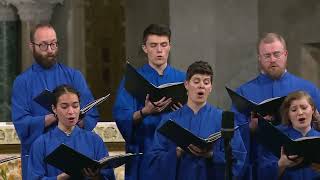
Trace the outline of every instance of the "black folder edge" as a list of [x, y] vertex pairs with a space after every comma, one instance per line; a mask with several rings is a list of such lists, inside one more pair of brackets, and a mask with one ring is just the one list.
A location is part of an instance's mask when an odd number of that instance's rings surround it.
[[[54, 102], [55, 97], [53, 93], [50, 91], [46, 89], [43, 91], [37, 96], [33, 99], [36, 102], [44, 108], [50, 112], [53, 113], [52, 106]], [[100, 98], [92, 101], [87, 104], [81, 109], [80, 108], [79, 121], [78, 123], [82, 120], [86, 113], [94, 107], [100, 104], [106, 100], [110, 97], [110, 93], [107, 94], [107, 95]]]
[[[190, 152], [188, 148], [189, 145], [192, 144], [201, 148], [207, 148], [211, 146], [222, 137], [220, 133], [220, 135], [216, 140], [211, 142], [207, 142], [206, 139], [205, 139], [198, 137], [188, 130], [179, 125], [171, 119], [168, 119], [157, 131], [169, 139], [184, 150], [188, 152]], [[236, 128], [233, 129], [236, 130], [242, 125], [234, 127]], [[214, 134], [221, 132], [222, 131], [219, 131], [215, 133]]]
[[[52, 152], [47, 156], [45, 157], [44, 161], [49, 164], [72, 176], [79, 177], [81, 176], [81, 169], [84, 168], [88, 167], [93, 168], [116, 168], [132, 160], [135, 157], [140, 156], [144, 153], [138, 153], [134, 154], [130, 153], [111, 156], [107, 156], [98, 161], [90, 158], [86, 156], [64, 144], [61, 144]], [[74, 166], [70, 166], [76, 162], [79, 167], [81, 165], [80, 170]], [[100, 163], [104, 160], [106, 160], [106, 162], [104, 163]]]

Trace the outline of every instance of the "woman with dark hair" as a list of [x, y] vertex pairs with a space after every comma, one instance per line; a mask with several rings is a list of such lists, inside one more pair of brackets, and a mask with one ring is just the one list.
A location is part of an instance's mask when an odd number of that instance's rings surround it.
[[[280, 111], [281, 112], [282, 124], [276, 127], [285, 134], [292, 139], [297, 139], [305, 137], [320, 136], [320, 132], [316, 131], [311, 124], [315, 117], [314, 117], [316, 109], [315, 105], [310, 95], [303, 91], [298, 91], [292, 93], [288, 95], [281, 106]], [[260, 158], [258, 172], [258, 179], [298, 179], [296, 180], [312, 179], [317, 176], [317, 172], [313, 170], [310, 166], [297, 167], [303, 162], [303, 157], [299, 157], [296, 155], [286, 155], [282, 146], [281, 151], [281, 157], [279, 158], [275, 157], [269, 150], [262, 148], [260, 154]]]
[[[58, 125], [52, 130], [40, 136], [33, 144], [30, 151], [30, 158], [29, 163], [28, 176], [31, 180], [38, 179], [57, 179], [59, 180], [76, 178], [70, 176], [58, 169], [44, 162], [44, 158], [57, 148], [59, 145], [64, 144], [84, 155], [95, 160], [99, 160], [108, 155], [108, 153], [103, 141], [98, 135], [93, 132], [84, 130], [75, 125], [79, 122], [80, 106], [79, 93], [71, 87], [66, 85], [60, 85], [53, 92], [55, 96], [55, 100], [52, 106], [53, 111], [58, 120]], [[102, 179], [115, 180], [113, 169], [98, 169], [96, 170], [88, 168], [82, 170], [82, 176], [80, 179]]]

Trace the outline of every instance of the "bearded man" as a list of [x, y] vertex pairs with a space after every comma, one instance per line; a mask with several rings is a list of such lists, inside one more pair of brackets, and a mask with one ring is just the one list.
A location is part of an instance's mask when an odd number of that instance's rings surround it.
[[[22, 170], [22, 174], [23, 179], [27, 179], [27, 174], [29, 150], [32, 143], [42, 134], [48, 131], [57, 124], [57, 120], [56, 116], [35, 102], [33, 99], [46, 89], [51, 91], [61, 84], [68, 84], [80, 92], [81, 106], [85, 105], [93, 100], [93, 97], [81, 72], [57, 62], [57, 57], [59, 46], [55, 30], [50, 24], [37, 24], [30, 34], [30, 41], [29, 46], [34, 58], [34, 63], [25, 71], [16, 78], [14, 82], [11, 100], [12, 112], [12, 119], [21, 143]], [[87, 113], [83, 121], [79, 122], [79, 126], [87, 130], [91, 131], [95, 126], [99, 117], [97, 109], [94, 109]]]
[[[252, 101], [259, 103], [267, 99], [285, 96], [294, 91], [305, 91], [311, 96], [316, 105], [317, 110], [320, 110], [320, 93], [318, 88], [310, 82], [292, 74], [287, 71], [287, 64], [288, 52], [286, 43], [284, 39], [281, 35], [274, 33], [265, 33], [260, 39], [257, 46], [260, 74], [255, 78], [241, 85], [237, 90], [238, 94], [239, 94]], [[251, 112], [251, 116], [248, 116], [242, 113], [242, 116], [237, 116], [236, 122], [240, 124], [248, 122], [248, 125], [240, 129], [242, 137], [248, 153], [246, 164], [243, 173], [243, 179], [257, 179], [256, 174], [256, 167], [257, 154], [259, 149], [256, 141], [255, 132], [258, 123], [258, 119], [255, 113]], [[271, 114], [265, 117], [271, 121], [274, 120]], [[237, 112], [235, 108], [232, 109]]]

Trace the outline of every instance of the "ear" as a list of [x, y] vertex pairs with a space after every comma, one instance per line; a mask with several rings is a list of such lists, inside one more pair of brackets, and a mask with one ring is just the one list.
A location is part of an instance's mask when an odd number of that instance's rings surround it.
[[31, 41], [29, 44], [29, 48], [33, 53], [34, 47], [34, 45]]
[[142, 50], [145, 51], [143, 52], [147, 54], [147, 49], [146, 45], [142, 45]]
[[189, 81], [185, 80], [184, 83], [185, 88], [188, 92], [189, 85]]
[[209, 90], [209, 93], [211, 93], [213, 88], [213, 83], [211, 81], [211, 86]]
[[57, 115], [57, 113], [56, 109], [54, 105], [52, 105], [52, 109], [55, 115], [56, 113]]

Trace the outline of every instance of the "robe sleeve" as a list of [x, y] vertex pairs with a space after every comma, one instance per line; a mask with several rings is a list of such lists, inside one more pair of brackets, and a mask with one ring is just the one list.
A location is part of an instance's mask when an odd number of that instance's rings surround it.
[[21, 144], [32, 144], [32, 142], [44, 132], [45, 126], [44, 119], [45, 121], [45, 116], [41, 115], [42, 116], [32, 116], [31, 111], [31, 104], [29, 98], [31, 97], [27, 96], [31, 93], [26, 93], [23, 91], [29, 91], [31, 90], [27, 88], [27, 82], [20, 77], [15, 80], [14, 83], [12, 90], [11, 105], [12, 103], [12, 119], [16, 130], [18, 135], [21, 142]]
[[[162, 179], [170, 180], [174, 180], [176, 176], [176, 172], [178, 160], [177, 161], [176, 150], [176, 146], [166, 138], [156, 131], [154, 138], [154, 142], [151, 151], [144, 155], [144, 158], [142, 164], [141, 172], [143, 179], [144, 180], [152, 179], [153, 180], [164, 180]], [[158, 127], [160, 127], [164, 122], [163, 120]]]
[[262, 180], [277, 179], [278, 177], [278, 169], [279, 169], [278, 165], [278, 161], [279, 159], [270, 152], [266, 150], [262, 147], [260, 146], [258, 153], [259, 153], [257, 167], [257, 178]]
[[313, 90], [309, 90], [312, 92], [310, 95], [312, 97], [318, 111], [320, 112], [320, 90], [316, 87], [315, 86]]
[[54, 176], [50, 177], [46, 176], [46, 165], [44, 161], [45, 153], [45, 145], [44, 140], [42, 135], [40, 138], [35, 141], [31, 147], [29, 160], [28, 163], [28, 177], [30, 177], [30, 179], [52, 180], [56, 180], [58, 176]]
[[[239, 131], [235, 131], [234, 135], [231, 141], [232, 152], [232, 156], [234, 160], [233, 163], [232, 171], [234, 176], [239, 176], [242, 170], [245, 163], [246, 156], [247, 154], [246, 149], [244, 145]], [[226, 165], [225, 154], [224, 148], [223, 139], [220, 140], [214, 144], [213, 149], [213, 163], [217, 165], [215, 166], [224, 166]]]
[[233, 164], [233, 173], [236, 177], [237, 176], [240, 174], [243, 167], [244, 166], [247, 154], [247, 152], [245, 146], [241, 137], [240, 132], [239, 130], [236, 130], [234, 134], [234, 136], [231, 141], [232, 151], [233, 157], [235, 158], [235, 162]]
[[[94, 100], [93, 96], [83, 76], [80, 71], [76, 71], [74, 75], [73, 81], [75, 88], [80, 94], [81, 103], [81, 107], [82, 107], [91, 102]], [[86, 114], [83, 120], [84, 122], [84, 129], [91, 131], [95, 128], [96, 125], [99, 118], [99, 114], [96, 106], [86, 113]]]
[[132, 143], [134, 131], [133, 118], [133, 114], [136, 110], [136, 103], [133, 97], [128, 93], [124, 87], [124, 82], [125, 80], [123, 79], [120, 84], [119, 89], [118, 87], [118, 92], [115, 103], [113, 107], [112, 114], [113, 112], [113, 117], [115, 120], [120, 131], [126, 142], [127, 143]]
[[[99, 136], [95, 134], [95, 138], [94, 139], [95, 143], [94, 148], [95, 152], [95, 156], [96, 160], [99, 160], [107, 156], [108, 156], [108, 151], [103, 141]], [[104, 168], [100, 170], [100, 173], [102, 177], [102, 179], [107, 180], [115, 180], [115, 177], [113, 169], [110, 169]]]

